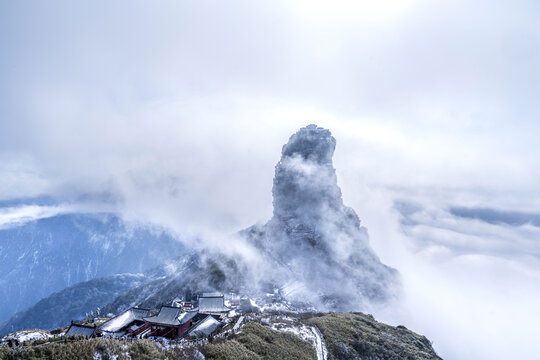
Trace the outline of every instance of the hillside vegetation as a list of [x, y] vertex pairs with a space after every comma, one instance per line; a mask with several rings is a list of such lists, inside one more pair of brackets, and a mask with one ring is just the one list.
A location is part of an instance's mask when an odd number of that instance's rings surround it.
[[206, 345], [203, 349], [203, 353], [207, 359], [225, 360], [256, 359], [309, 360], [317, 360], [316, 354], [311, 344], [290, 333], [286, 333], [273, 330], [268, 327], [254, 322], [245, 325], [240, 334], [227, 340], [219, 341]]
[[27, 360], [49, 359], [60, 360], [75, 360], [73, 359], [86, 360], [100, 359], [107, 360], [126, 360], [131, 359], [135, 360], [166, 359], [195, 359], [197, 350], [195, 347], [183, 348], [176, 347], [164, 348], [158, 343], [151, 340], [144, 339], [132, 341], [99, 338], [78, 341], [53, 343], [36, 346], [32, 346], [14, 350], [13, 351], [6, 346], [0, 348], [0, 359]]
[[[365, 360], [440, 360], [428, 339], [401, 326], [395, 327], [377, 322], [372, 316], [359, 313], [289, 313], [276, 315], [262, 314], [251, 318], [255, 320], [246, 323], [239, 334], [214, 336], [205, 343], [168, 342], [165, 346], [160, 342], [147, 339], [129, 341], [108, 339], [103, 338], [27, 346], [11, 349], [6, 346], [0, 348], [0, 359], [118, 359], [204, 359], [214, 360], [253, 359], [308, 360], [317, 359], [316, 351], [311, 343], [290, 332], [273, 329], [267, 325], [273, 323], [272, 319], [280, 319], [281, 323], [318, 328], [323, 335], [330, 360], [360, 359]], [[264, 319], [271, 320], [265, 324]]]
[[329, 313], [307, 319], [306, 324], [317, 326], [324, 336], [330, 359], [334, 359], [393, 360], [434, 360], [441, 359], [434, 351], [430, 342], [426, 337], [415, 333], [402, 326], [394, 327], [376, 321], [372, 316], [359, 313]]

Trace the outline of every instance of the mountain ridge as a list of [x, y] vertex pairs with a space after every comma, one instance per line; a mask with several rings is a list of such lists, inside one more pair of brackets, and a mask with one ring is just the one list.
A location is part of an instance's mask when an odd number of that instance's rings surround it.
[[162, 229], [145, 227], [124, 222], [118, 215], [107, 213], [67, 213], [34, 220], [26, 223], [0, 230], [0, 301], [3, 305], [0, 309], [0, 320], [4, 320], [45, 298], [53, 293], [80, 282], [120, 273], [141, 273], [185, 252], [184, 246], [175, 238]]

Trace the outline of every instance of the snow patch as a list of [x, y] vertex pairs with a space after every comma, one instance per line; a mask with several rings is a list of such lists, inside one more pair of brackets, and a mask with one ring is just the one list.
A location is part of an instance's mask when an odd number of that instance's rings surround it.
[[115, 332], [119, 330], [126, 325], [132, 320], [132, 315], [130, 310], [126, 311], [120, 315], [110, 320], [105, 324], [101, 327], [102, 330], [108, 332]]
[[2, 338], [2, 342], [6, 342], [9, 340], [14, 340], [20, 343], [27, 342], [25, 341], [34, 342], [40, 340], [47, 339], [53, 336], [44, 331], [36, 330], [25, 330], [14, 333], [10, 334]]
[[285, 316], [280, 316], [282, 317], [261, 319], [264, 323], [268, 324], [272, 329], [283, 332], [288, 332], [293, 334], [312, 344], [316, 351], [317, 355], [317, 360], [327, 360], [328, 352], [322, 335], [316, 327], [312, 326], [310, 327], [300, 323], [296, 320]]

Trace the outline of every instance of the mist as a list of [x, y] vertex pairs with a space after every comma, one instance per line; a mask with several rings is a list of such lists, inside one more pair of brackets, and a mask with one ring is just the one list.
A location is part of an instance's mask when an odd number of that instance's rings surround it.
[[272, 183], [282, 146], [300, 128], [312, 123], [330, 130], [337, 141], [333, 164], [345, 205], [353, 207], [369, 234], [369, 243], [383, 263], [398, 270], [403, 279], [404, 299], [400, 308], [379, 310], [375, 318], [397, 325], [402, 324], [434, 341], [434, 347], [444, 359], [533, 359], [539, 349], [533, 336], [539, 333], [540, 271], [537, 215], [540, 207], [538, 125], [540, 35], [538, 6], [535, 2], [439, 1], [383, 1], [334, 1], [253, 3], [248, 1], [164, 2], [161, 7], [143, 2], [94, 2], [2, 3], [0, 14], [0, 202], [45, 195], [55, 199], [55, 204], [15, 205], [1, 208], [0, 228], [67, 211], [116, 212], [127, 220], [164, 226], [183, 240], [199, 238], [206, 247], [221, 248], [238, 231], [273, 218]]

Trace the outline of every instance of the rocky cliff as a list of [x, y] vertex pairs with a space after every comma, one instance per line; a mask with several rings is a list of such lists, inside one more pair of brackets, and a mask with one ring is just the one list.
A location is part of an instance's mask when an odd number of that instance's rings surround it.
[[359, 310], [369, 303], [386, 301], [398, 293], [399, 283], [397, 271], [383, 264], [370, 247], [367, 229], [362, 227], [358, 217], [353, 209], [344, 205], [332, 159], [337, 142], [328, 130], [310, 124], [296, 132], [283, 147], [281, 158], [276, 167], [272, 193], [274, 210], [272, 219], [263, 226], [255, 225], [242, 233], [262, 251], [264, 259], [272, 270], [272, 281], [284, 288], [290, 298], [308, 299], [320, 309]]

